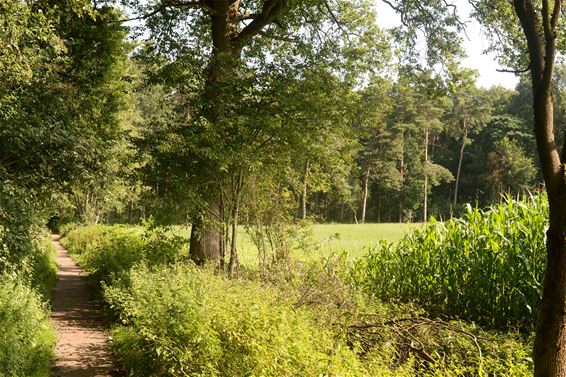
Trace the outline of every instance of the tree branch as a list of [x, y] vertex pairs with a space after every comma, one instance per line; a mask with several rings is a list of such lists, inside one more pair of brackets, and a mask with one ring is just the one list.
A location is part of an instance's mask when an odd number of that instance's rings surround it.
[[496, 69], [497, 72], [508, 73], [520, 74], [525, 73], [530, 71], [532, 69], [529, 67], [525, 68], [516, 70], [504, 69]]
[[331, 17], [334, 21], [340, 30], [346, 34], [347, 35], [349, 34], [344, 30], [342, 22], [338, 20], [338, 19], [332, 10], [330, 6], [327, 1], [328, 0], [323, 0], [323, 2]]
[[148, 13], [136, 17], [119, 20], [116, 20], [108, 22], [109, 24], [114, 23], [124, 23], [139, 20], [143, 20], [148, 19], [156, 15], [165, 11], [168, 7], [175, 8], [179, 8], [183, 7], [196, 9], [204, 6], [203, 2], [199, 1], [187, 1], [169, 0], [161, 3], [154, 9]]
[[277, 19], [284, 11], [288, 5], [288, 0], [265, 0], [261, 13], [256, 16], [234, 39], [234, 44], [237, 48], [241, 48], [249, 40], [254, 36], [260, 33], [263, 28]]
[[275, 40], [292, 43], [299, 43], [300, 41], [301, 40], [292, 37], [278, 36], [276, 36], [271, 33], [260, 31], [258, 34], [270, 39]]

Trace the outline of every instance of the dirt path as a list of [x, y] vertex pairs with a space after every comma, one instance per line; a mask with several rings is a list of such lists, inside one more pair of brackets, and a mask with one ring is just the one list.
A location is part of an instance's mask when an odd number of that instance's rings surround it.
[[57, 251], [56, 259], [59, 269], [59, 279], [52, 293], [53, 309], [51, 317], [58, 339], [54, 352], [55, 356], [50, 376], [57, 377], [65, 377], [69, 376], [78, 377], [105, 377], [112, 376], [114, 369], [111, 356], [108, 351], [107, 336], [100, 323], [98, 306], [83, 278], [84, 273], [74, 262], [60, 243], [58, 235], [52, 235]]

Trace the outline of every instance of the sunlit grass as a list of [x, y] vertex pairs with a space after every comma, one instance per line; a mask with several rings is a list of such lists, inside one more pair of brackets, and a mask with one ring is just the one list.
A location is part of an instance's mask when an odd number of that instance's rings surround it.
[[[320, 259], [335, 253], [345, 251], [351, 258], [357, 258], [367, 253], [369, 247], [373, 246], [380, 240], [385, 239], [392, 242], [395, 242], [402, 238], [405, 233], [413, 227], [420, 226], [420, 224], [390, 223], [382, 223], [374, 224], [315, 224], [311, 226], [312, 236], [312, 244], [316, 247], [308, 252], [298, 252], [294, 256], [301, 259]], [[240, 261], [245, 265], [252, 266], [258, 264], [258, 251], [244, 227], [240, 227], [238, 246]], [[187, 236], [190, 234], [190, 228], [184, 227], [179, 229], [182, 235]]]

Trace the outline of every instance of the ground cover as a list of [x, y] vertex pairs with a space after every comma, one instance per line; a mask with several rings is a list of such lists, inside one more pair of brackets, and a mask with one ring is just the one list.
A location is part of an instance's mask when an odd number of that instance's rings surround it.
[[[529, 340], [512, 330], [488, 332], [474, 324], [447, 317], [431, 316], [417, 306], [392, 302], [388, 296], [385, 301], [366, 292], [367, 285], [350, 277], [358, 277], [347, 257], [313, 258], [303, 261], [292, 260], [257, 271], [247, 268], [239, 278], [229, 278], [213, 269], [195, 269], [188, 260], [186, 241], [177, 237], [180, 231], [145, 230], [120, 226], [93, 226], [68, 232], [66, 243], [86, 270], [90, 271], [116, 322], [113, 332], [113, 347], [127, 370], [138, 376], [150, 375], [179, 376], [209, 371], [211, 375], [303, 375], [424, 376], [522, 376], [533, 375]], [[323, 237], [339, 227], [330, 226], [317, 234]]]
[[49, 293], [56, 279], [56, 267], [54, 263], [54, 248], [50, 241], [43, 235], [38, 235], [30, 244], [33, 248], [26, 257], [21, 259], [23, 270], [0, 274], [0, 327], [2, 334], [0, 338], [0, 376], [21, 377], [44, 377], [48, 375], [55, 339], [49, 318]]

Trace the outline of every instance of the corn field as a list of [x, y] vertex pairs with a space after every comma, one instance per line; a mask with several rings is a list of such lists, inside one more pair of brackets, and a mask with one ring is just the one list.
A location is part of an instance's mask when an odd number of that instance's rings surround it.
[[500, 329], [516, 328], [521, 331], [530, 331], [534, 329], [540, 298], [546, 257], [545, 244], [548, 205], [545, 195], [529, 195], [516, 199], [507, 197], [499, 204], [483, 210], [468, 205], [462, 217], [444, 222], [432, 221], [426, 228], [414, 230], [397, 243], [382, 242], [365, 257], [357, 261], [353, 279], [373, 296], [388, 301], [416, 302], [433, 315], [455, 317], [473, 321], [484, 326]]

